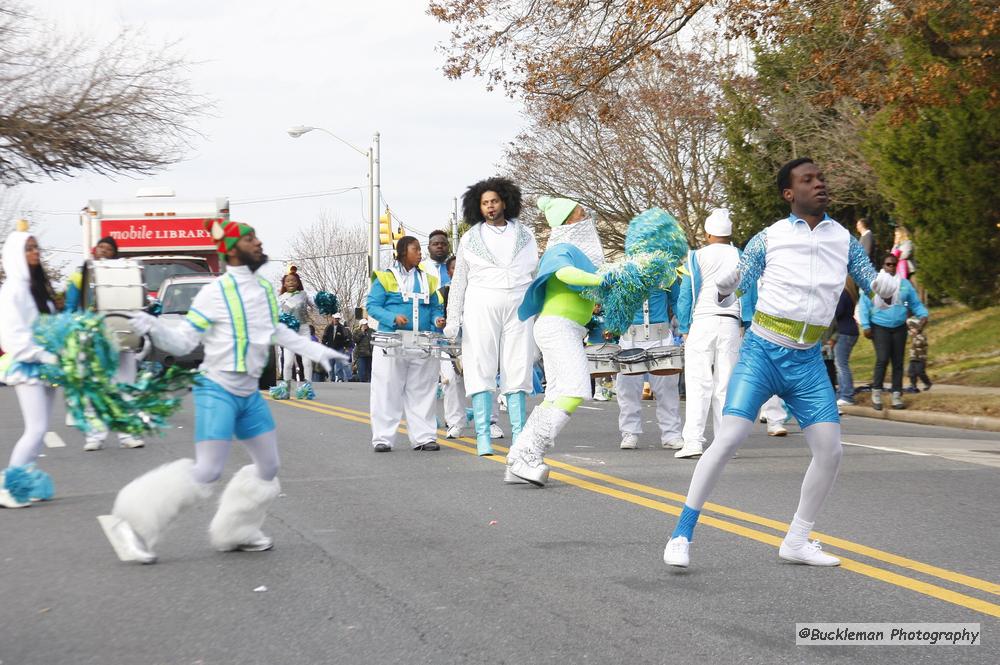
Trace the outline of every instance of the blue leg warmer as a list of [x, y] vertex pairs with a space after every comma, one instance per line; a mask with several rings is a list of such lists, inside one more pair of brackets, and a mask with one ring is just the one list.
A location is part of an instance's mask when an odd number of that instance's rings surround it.
[[35, 501], [50, 500], [54, 497], [54, 486], [50, 475], [45, 472], [40, 470], [33, 464], [26, 467], [32, 482], [32, 488], [30, 492], [30, 499]]
[[493, 455], [494, 453], [491, 442], [490, 431], [490, 424], [491, 420], [493, 396], [490, 391], [483, 391], [473, 395], [472, 399], [475, 427], [477, 438], [477, 451], [480, 456], [489, 455]]
[[507, 403], [509, 419], [511, 424], [512, 438], [512, 442], [516, 443], [518, 437], [524, 426], [527, 419], [526, 404], [526, 394], [522, 391], [507, 394]]
[[673, 538], [683, 536], [690, 542], [693, 540], [693, 531], [700, 515], [700, 511], [691, 508], [685, 504], [676, 526], [671, 536]]

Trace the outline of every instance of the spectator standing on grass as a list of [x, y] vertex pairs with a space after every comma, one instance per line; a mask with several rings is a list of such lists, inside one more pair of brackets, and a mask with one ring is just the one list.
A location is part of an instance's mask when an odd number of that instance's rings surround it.
[[835, 312], [834, 325], [836, 329], [836, 340], [833, 347], [834, 359], [836, 368], [837, 402], [838, 407], [854, 405], [854, 389], [853, 378], [849, 363], [850, 356], [859, 336], [859, 329], [854, 316], [858, 298], [858, 288], [852, 279], [848, 278], [837, 305]]
[[[349, 334], [342, 322], [342, 314], [336, 313], [331, 316], [331, 322], [324, 332], [322, 343], [326, 346], [342, 353], [347, 353], [346, 348], [350, 339]], [[334, 374], [331, 378], [331, 381], [343, 381], [344, 371], [345, 366], [349, 368], [349, 361], [342, 361], [338, 359], [335, 364]]]
[[[859, 316], [865, 337], [873, 341], [876, 357], [872, 387], [872, 407], [879, 412], [883, 409], [882, 393], [887, 363], [892, 363], [891, 383], [892, 399], [891, 405], [893, 409], [906, 409], [902, 396], [903, 361], [907, 336], [907, 317], [911, 315], [926, 323], [928, 311], [919, 298], [912, 284], [906, 279], [901, 279], [898, 296], [889, 307], [882, 309], [866, 293], [860, 300]], [[898, 259], [893, 255], [888, 255], [883, 262], [883, 273], [893, 276], [897, 275]]]
[[864, 250], [870, 261], [875, 265], [875, 253], [876, 249], [875, 240], [870, 224], [869, 220], [865, 218], [860, 218], [856, 224], [856, 229], [859, 234], [859, 242]]

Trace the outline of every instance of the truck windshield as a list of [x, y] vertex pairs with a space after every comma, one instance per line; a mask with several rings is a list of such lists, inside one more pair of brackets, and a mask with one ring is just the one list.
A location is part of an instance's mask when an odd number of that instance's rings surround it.
[[160, 294], [162, 305], [162, 314], [186, 314], [190, 308], [194, 298], [204, 285], [203, 283], [183, 283], [170, 285]]
[[169, 276], [208, 272], [208, 266], [204, 262], [188, 260], [177, 260], [168, 262], [152, 261], [144, 262], [144, 273], [147, 291], [157, 293], [164, 280]]

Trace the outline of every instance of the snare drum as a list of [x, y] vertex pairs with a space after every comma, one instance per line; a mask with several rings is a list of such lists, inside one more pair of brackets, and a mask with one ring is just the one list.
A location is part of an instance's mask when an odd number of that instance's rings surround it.
[[649, 357], [645, 349], [639, 348], [630, 348], [619, 351], [615, 356], [614, 360], [618, 365], [620, 373], [624, 375], [641, 375], [647, 373]]
[[144, 348], [143, 337], [133, 332], [130, 321], [126, 313], [142, 311], [146, 304], [146, 293], [143, 268], [139, 262], [129, 259], [112, 259], [87, 262], [84, 267], [83, 276], [84, 287], [82, 297], [84, 308], [93, 310], [104, 315], [105, 334], [121, 349], [139, 352]]
[[621, 352], [621, 348], [618, 344], [605, 343], [603, 344], [590, 346], [586, 347], [586, 355], [589, 369], [591, 376], [600, 377], [607, 377], [615, 375], [619, 371], [618, 366], [615, 360], [616, 355]]
[[648, 360], [647, 362], [648, 372], [653, 375], [663, 376], [677, 374], [683, 370], [684, 364], [684, 352], [682, 346], [661, 346], [646, 349]]

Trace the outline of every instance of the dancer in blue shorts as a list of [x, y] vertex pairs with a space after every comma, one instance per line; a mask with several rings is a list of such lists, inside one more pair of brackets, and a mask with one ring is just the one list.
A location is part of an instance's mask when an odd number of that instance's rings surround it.
[[800, 425], [813, 456], [803, 480], [798, 508], [778, 553], [781, 559], [814, 566], [837, 566], [840, 560], [821, 551], [819, 542], [807, 540], [817, 516], [835, 481], [842, 454], [839, 417], [834, 393], [819, 348], [820, 337], [830, 323], [848, 272], [863, 291], [874, 291], [876, 302], [889, 303], [898, 294], [899, 280], [887, 274], [877, 274], [861, 245], [844, 228], [825, 213], [829, 200], [823, 174], [809, 158], [799, 158], [782, 166], [776, 178], [780, 195], [791, 207], [791, 214], [751, 238], [735, 271], [717, 281], [719, 302], [723, 305], [758, 284], [757, 308], [729, 382], [721, 426], [711, 446], [697, 463], [680, 519], [663, 553], [666, 564], [685, 568], [689, 562], [689, 544], [701, 510], [728, 461], [747, 438], [762, 404], [775, 394], [782, 398]]
[[226, 273], [201, 288], [180, 328], [143, 313], [132, 318], [133, 329], [140, 334], [150, 333], [156, 345], [175, 355], [184, 355], [203, 343], [205, 356], [194, 392], [195, 412], [195, 459], [180, 459], [157, 468], [132, 481], [117, 494], [112, 513], [98, 518], [121, 561], [156, 562], [153, 548], [167, 526], [181, 511], [211, 496], [214, 484], [221, 476], [234, 436], [245, 446], [254, 463], [240, 468], [225, 488], [208, 532], [213, 546], [220, 551], [263, 551], [272, 548], [273, 540], [260, 531], [268, 508], [281, 491], [277, 477], [279, 462], [274, 420], [258, 389], [258, 381], [268, 361], [269, 349], [274, 343], [323, 365], [346, 356], [297, 334], [278, 321], [279, 308], [272, 284], [255, 273], [268, 260], [251, 226], [222, 220], [206, 220], [206, 226], [217, 243], [221, 262], [226, 264]]

